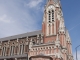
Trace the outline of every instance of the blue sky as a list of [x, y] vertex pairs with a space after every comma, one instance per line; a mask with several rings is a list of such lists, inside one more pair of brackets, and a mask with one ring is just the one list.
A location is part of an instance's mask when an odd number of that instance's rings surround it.
[[[74, 55], [75, 56], [75, 47], [79, 45], [80, 45], [80, 0], [62, 0], [61, 3], [64, 16], [65, 23], [66, 27], [69, 31], [72, 42], [72, 47], [73, 53]], [[80, 48], [78, 48], [78, 59], [80, 59]], [[75, 58], [75, 57], [74, 57], [74, 58]]]
[[[42, 26], [42, 20], [43, 16], [44, 6], [46, 2], [46, 0], [0, 0], [0, 38], [9, 36], [19, 34], [28, 32], [38, 30], [40, 30]], [[80, 17], [80, 0], [61, 0], [61, 2], [64, 18], [66, 27], [69, 31], [71, 37], [72, 43], [72, 48], [74, 56], [75, 56], [75, 47], [79, 45], [80, 45], [80, 19], [79, 21]], [[80, 54], [79, 48], [78, 50], [78, 55], [80, 58], [79, 52]]]

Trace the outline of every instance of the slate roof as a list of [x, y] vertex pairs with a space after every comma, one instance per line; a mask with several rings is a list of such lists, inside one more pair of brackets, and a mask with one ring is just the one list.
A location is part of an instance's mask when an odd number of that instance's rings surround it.
[[0, 59], [5, 59], [16, 58], [26, 57], [27, 59], [28, 55], [29, 54], [21, 54], [23, 55], [19, 55], [9, 56], [0, 56]]
[[15, 39], [24, 37], [37, 35], [42, 33], [42, 31], [40, 30], [38, 31], [29, 32], [22, 34], [16, 35], [3, 38], [0, 38], [0, 41], [3, 41]]

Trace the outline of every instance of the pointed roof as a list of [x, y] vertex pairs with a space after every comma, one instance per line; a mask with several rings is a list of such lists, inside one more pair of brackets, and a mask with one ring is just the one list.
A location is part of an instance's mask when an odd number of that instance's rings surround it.
[[51, 4], [55, 4], [53, 2], [55, 1], [51, 0], [47, 0], [47, 4], [50, 5]]
[[59, 3], [61, 1], [59, 0], [52, 0], [56, 3]]
[[47, 2], [52, 2], [59, 3], [61, 1], [59, 0], [47, 0]]
[[42, 33], [42, 30], [38, 30], [38, 31], [29, 32], [17, 35], [7, 37], [3, 38], [0, 38], [0, 42], [1, 41], [11, 40], [24, 37], [37, 35]]

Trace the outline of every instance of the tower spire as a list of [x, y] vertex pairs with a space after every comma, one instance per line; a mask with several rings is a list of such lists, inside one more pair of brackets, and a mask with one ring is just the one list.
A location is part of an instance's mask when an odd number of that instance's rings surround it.
[[47, 2], [52, 2], [52, 1], [56, 3], [60, 3], [60, 0], [47, 0]]
[[49, 4], [53, 2], [53, 0], [47, 0], [47, 5], [49, 2]]

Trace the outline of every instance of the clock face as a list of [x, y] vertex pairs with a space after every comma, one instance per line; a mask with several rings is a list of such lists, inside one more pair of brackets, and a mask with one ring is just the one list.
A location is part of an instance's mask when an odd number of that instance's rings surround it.
[[49, 9], [53, 8], [53, 5], [51, 5], [48, 7]]

